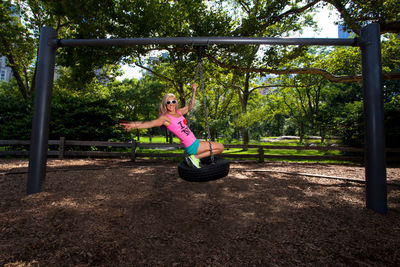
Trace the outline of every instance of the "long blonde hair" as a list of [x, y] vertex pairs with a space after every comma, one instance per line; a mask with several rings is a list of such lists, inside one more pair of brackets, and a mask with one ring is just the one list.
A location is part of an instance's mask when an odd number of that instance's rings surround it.
[[[165, 114], [168, 111], [166, 107], [167, 105], [166, 101], [167, 103], [168, 98], [173, 97], [176, 101], [176, 98], [174, 94], [170, 93], [166, 94], [163, 98], [159, 108], [159, 114], [160, 116]], [[178, 106], [178, 101], [175, 106], [175, 111], [177, 111], [179, 107]]]

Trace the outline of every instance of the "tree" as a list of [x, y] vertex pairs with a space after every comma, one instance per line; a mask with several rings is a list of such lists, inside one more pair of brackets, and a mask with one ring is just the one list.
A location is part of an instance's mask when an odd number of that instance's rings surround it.
[[[212, 4], [208, 4], [204, 1], [168, 1], [161, 6], [160, 15], [157, 22], [165, 20], [156, 31], [158, 36], [162, 37], [187, 36], [222, 36], [227, 34], [227, 26], [230, 22], [229, 17], [216, 5]], [[163, 52], [161, 56], [159, 56], [157, 60], [153, 60], [147, 65], [136, 59], [135, 64], [163, 80], [172, 90], [176, 92], [181, 104], [185, 105], [187, 100], [190, 96], [191, 91], [186, 89], [187, 85], [193, 82], [195, 78], [197, 59], [196, 51], [193, 46], [154, 46], [145, 52], [157, 49]], [[137, 57], [145, 55], [149, 56], [143, 53], [135, 56]]]
[[[288, 5], [282, 14], [278, 14], [271, 11], [271, 21], [275, 22], [293, 15], [299, 16], [291, 23], [296, 25], [300, 20], [299, 14], [303, 14], [306, 25], [311, 25], [310, 15], [307, 15], [306, 11], [312, 11], [314, 7], [319, 7], [327, 5], [335, 9], [340, 13], [345, 29], [352, 30], [356, 35], [360, 35], [360, 29], [369, 23], [378, 22], [381, 26], [381, 33], [398, 33], [400, 29], [399, 17], [400, 11], [400, 4], [397, 0], [363, 1], [325, 0], [327, 1], [311, 1], [298, 8], [294, 2], [292, 9]], [[278, 65], [260, 65], [248, 66], [244, 64], [235, 64], [231, 62], [224, 61], [219, 58], [210, 56], [218, 64], [224, 67], [246, 73], [259, 73], [265, 75], [272, 74], [276, 75], [303, 74], [311, 74], [323, 76], [328, 80], [332, 82], [355, 82], [363, 80], [360, 72], [349, 75], [347, 73], [340, 75], [330, 72], [322, 67], [318, 68], [314, 67], [310, 68], [306, 68], [297, 66], [287, 66], [284, 68], [272, 68]], [[261, 10], [262, 1], [234, 1], [249, 13], [254, 7], [254, 10]], [[384, 68], [383, 80], [400, 80], [400, 72], [387, 72]], [[257, 25], [262, 25], [265, 27], [266, 24], [258, 20], [263, 16], [259, 15], [252, 22], [257, 21]], [[280, 4], [285, 5], [285, 2], [280, 1]], [[276, 5], [272, 1], [271, 6]], [[279, 24], [279, 28], [285, 26]], [[267, 34], [272, 38], [274, 35]], [[286, 33], [291, 32], [286, 29]], [[285, 36], [284, 34], [279, 37]]]
[[[300, 31], [302, 26], [309, 25], [313, 23], [311, 16], [305, 16], [303, 13], [312, 8], [319, 1], [309, 1], [305, 3], [301, 1], [241, 1], [230, 1], [236, 12], [237, 20], [230, 31], [233, 36], [263, 36], [276, 37], [284, 36], [291, 32]], [[256, 87], [251, 86], [252, 81], [257, 77], [257, 69], [276, 68], [301, 55], [307, 50], [303, 47], [264, 47], [262, 48], [258, 45], [248, 45], [246, 46], [235, 46], [219, 48], [215, 48], [218, 57], [209, 55], [209, 58], [221, 66], [230, 68], [234, 74], [230, 86], [236, 88], [241, 105], [243, 115], [247, 114], [247, 107], [249, 99], [252, 93], [256, 91]], [[249, 143], [249, 134], [248, 130], [245, 126], [242, 130], [243, 144]], [[305, 20], [300, 20], [302, 15]]]
[[[204, 81], [205, 99], [207, 108], [207, 112], [211, 135], [213, 139], [218, 138], [221, 134], [228, 138], [229, 140], [233, 132], [232, 127], [233, 117], [235, 116], [238, 109], [239, 103], [236, 92], [225, 86], [226, 82], [231, 74], [225, 71], [219, 67], [204, 60], [203, 66], [204, 74]], [[200, 135], [206, 133], [206, 124], [204, 108], [204, 100], [203, 98], [201, 84], [199, 83], [197, 94], [199, 96], [193, 113], [195, 118], [194, 130]]]
[[181, 51], [174, 50], [170, 50], [168, 54], [163, 54], [157, 58], [153, 58], [149, 60], [149, 66], [145, 66], [145, 64], [136, 62], [135, 64], [143, 69], [144, 69], [162, 81], [167, 87], [172, 89], [171, 92], [176, 92], [180, 103], [182, 106], [186, 105], [186, 100], [190, 98], [191, 92], [189, 84], [195, 82], [195, 78], [196, 66], [195, 62], [191, 56]]
[[[107, 85], [109, 93], [108, 100], [109, 98], [113, 102], [121, 104], [122, 111], [119, 115], [119, 119], [133, 121], [142, 120], [151, 120], [156, 119], [159, 115], [159, 105], [163, 96], [163, 92], [165, 91], [164, 85], [157, 80], [151, 75], [145, 75], [141, 80], [125, 80], [121, 82], [116, 81]], [[141, 133], [154, 132], [154, 129], [138, 129], [137, 134]]]
[[0, 139], [6, 139], [27, 140], [30, 138], [32, 115], [32, 109], [33, 103], [32, 99], [25, 99], [21, 98], [18, 94], [18, 86], [15, 80], [10, 81], [12, 82], [0, 82], [0, 102], [2, 103], [0, 106]]
[[35, 66], [33, 64], [35, 56], [35, 47], [36, 49], [35, 39], [27, 28], [24, 27], [22, 19], [19, 15], [23, 12], [19, 5], [14, 5], [7, 1], [1, 1], [0, 6], [0, 54], [5, 56], [8, 61], [8, 65], [12, 70], [18, 85], [19, 91], [25, 100], [26, 99], [30, 98], [34, 89]]
[[[93, 19], [100, 24], [89, 23], [85, 18], [78, 16], [84, 12], [89, 15], [98, 14], [108, 16], [105, 12], [109, 8], [110, 1], [85, 1], [85, 5], [83, 9], [79, 9], [81, 1], [51, 1], [31, 0], [29, 1], [17, 0], [12, 3], [3, 0], [0, 5], [1, 24], [0, 31], [0, 53], [7, 57], [9, 65], [12, 69], [21, 94], [26, 99], [32, 97], [35, 89], [35, 81], [37, 66], [37, 53], [41, 29], [45, 26], [49, 26], [53, 28], [58, 32], [59, 38], [64, 38], [74, 36], [79, 36], [79, 33], [88, 32], [99, 25], [105, 20]], [[104, 57], [89, 53], [87, 49], [85, 56], [79, 57], [82, 63], [74, 64], [68, 65], [82, 66], [71, 69], [78, 75], [72, 76], [73, 80], [82, 81], [85, 74], [89, 73], [89, 80], [94, 77], [93, 69], [100, 68], [111, 61], [102, 60]], [[68, 60], [77, 59], [70, 55], [63, 57], [66, 51], [61, 51], [57, 64], [61, 65], [65, 65]], [[102, 33], [105, 38], [105, 31], [100, 28], [96, 31], [96, 34]], [[94, 9], [96, 5], [100, 9]], [[91, 64], [82, 64], [85, 63], [91, 62]]]
[[325, 0], [325, 2], [330, 4], [336, 8], [344, 22], [345, 29], [351, 30], [358, 35], [360, 35], [361, 29], [363, 27], [368, 23], [375, 22], [380, 24], [381, 33], [400, 33], [400, 5], [399, 1], [395, 0], [362, 1], [358, 0], [344, 1], [346, 0]]

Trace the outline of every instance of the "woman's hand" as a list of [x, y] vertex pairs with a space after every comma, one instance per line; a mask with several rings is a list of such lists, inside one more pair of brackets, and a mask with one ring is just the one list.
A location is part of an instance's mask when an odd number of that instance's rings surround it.
[[138, 126], [136, 122], [120, 122], [119, 124], [124, 127], [126, 131], [130, 131], [130, 130], [138, 128]]
[[194, 82], [191, 86], [192, 86], [192, 91], [195, 92], [196, 92], [197, 86]]

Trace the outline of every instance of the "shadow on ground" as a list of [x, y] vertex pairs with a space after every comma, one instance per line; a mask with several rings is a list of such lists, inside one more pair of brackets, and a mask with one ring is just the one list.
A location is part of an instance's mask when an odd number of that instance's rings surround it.
[[205, 183], [191, 183], [181, 180], [178, 176], [176, 164], [170, 162], [152, 163], [133, 163], [125, 161], [87, 161], [77, 164], [60, 161], [49, 167], [43, 193], [26, 196], [26, 165], [10, 165], [0, 176], [0, 265], [11, 266], [64, 266], [79, 265], [102, 266], [225, 266], [322, 265], [326, 266], [351, 265], [375, 265], [396, 266], [400, 261], [400, 188], [388, 187], [389, 211], [387, 215], [380, 215], [364, 208], [365, 196], [364, 185], [340, 181], [308, 178], [284, 174], [243, 172], [233, 164], [229, 176], [216, 181]]

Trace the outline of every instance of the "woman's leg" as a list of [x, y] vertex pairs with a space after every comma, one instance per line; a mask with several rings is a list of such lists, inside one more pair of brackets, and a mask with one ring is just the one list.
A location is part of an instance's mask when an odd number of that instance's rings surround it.
[[[199, 147], [197, 153], [195, 157], [199, 159], [209, 156], [210, 156], [210, 151], [209, 142], [207, 141], [200, 141]], [[219, 143], [213, 142], [211, 142], [212, 146], [212, 150], [214, 155], [222, 153], [224, 149], [224, 145]]]

